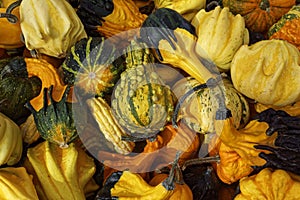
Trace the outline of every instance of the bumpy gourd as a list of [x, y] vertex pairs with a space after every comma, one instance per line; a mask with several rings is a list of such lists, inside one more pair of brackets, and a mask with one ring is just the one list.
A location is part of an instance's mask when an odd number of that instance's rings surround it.
[[244, 45], [238, 50], [233, 59], [231, 66], [231, 76], [234, 87], [240, 92], [246, 96], [257, 101], [257, 102], [268, 105], [283, 106], [293, 103], [300, 100], [300, 69], [299, 65], [300, 61], [300, 52], [294, 45], [282, 40], [265, 40], [256, 43], [250, 46]]
[[281, 17], [279, 21], [274, 24], [268, 31], [269, 40], [270, 39], [278, 39], [285, 40], [289, 42], [294, 45], [300, 50], [300, 41], [299, 37], [300, 33], [300, 5], [296, 5], [298, 6], [293, 6], [288, 12]]
[[171, 115], [173, 111], [174, 97], [169, 87], [166, 85], [155, 71], [154, 58], [145, 44], [141, 43], [137, 43], [133, 41], [131, 45], [128, 48], [126, 54], [126, 65], [127, 69], [121, 75], [119, 83], [115, 86], [111, 105], [117, 119], [122, 127], [129, 131], [130, 135], [140, 139], [144, 138], [154, 137], [164, 126], [167, 122], [171, 120]]
[[11, 119], [4, 115], [4, 114], [0, 113], [0, 165], [4, 165], [5, 164], [9, 165], [13, 165], [17, 163], [21, 158], [23, 149], [23, 145], [22, 136], [20, 129]]
[[233, 15], [226, 6], [224, 9], [218, 6], [214, 10], [207, 12], [203, 9], [198, 12], [193, 19], [191, 23], [196, 29], [197, 38], [198, 36], [196, 49], [200, 48], [207, 54], [207, 58], [215, 63], [221, 71], [229, 71], [231, 62], [234, 55], [239, 48], [241, 46], [249, 43], [249, 34], [247, 29], [245, 26], [244, 18], [240, 15]]
[[24, 167], [20, 167], [16, 168], [12, 167], [8, 167], [4, 168], [0, 168], [0, 198], [3, 200], [20, 199], [37, 200], [39, 199], [34, 185], [32, 179], [32, 175], [29, 175]]
[[78, 41], [83, 38], [87, 37], [84, 27], [72, 6], [66, 1], [54, 0], [37, 1], [28, 0], [22, 0], [20, 7], [20, 22], [22, 33], [24, 37], [26, 47], [30, 50], [34, 50], [38, 53], [42, 53], [53, 57], [62, 58], [66, 56], [66, 52]]

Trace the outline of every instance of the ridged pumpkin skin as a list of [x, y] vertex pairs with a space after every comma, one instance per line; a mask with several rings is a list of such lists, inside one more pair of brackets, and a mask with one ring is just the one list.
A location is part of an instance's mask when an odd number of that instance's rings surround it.
[[76, 43], [67, 54], [66, 58], [61, 67], [63, 73], [63, 77], [64, 83], [70, 85], [74, 85], [75, 91], [81, 96], [102, 96], [110, 92], [119, 78], [121, 73], [125, 69], [122, 63], [124, 61], [115, 58], [116, 47], [111, 43], [105, 41], [104, 37], [89, 37], [81, 40]]
[[246, 25], [251, 31], [258, 32], [266, 32], [276, 21], [280, 19], [280, 17], [289, 11], [292, 6], [296, 4], [295, 0], [260, 0], [256, 1], [252, 0], [223, 0], [223, 7], [229, 7], [230, 11], [234, 14], [240, 14], [244, 17]]
[[273, 25], [269, 30], [268, 33], [269, 39], [278, 39], [285, 40], [289, 42], [294, 45], [300, 50], [300, 5], [296, 6], [294, 6], [289, 12], [282, 16], [280, 20]]

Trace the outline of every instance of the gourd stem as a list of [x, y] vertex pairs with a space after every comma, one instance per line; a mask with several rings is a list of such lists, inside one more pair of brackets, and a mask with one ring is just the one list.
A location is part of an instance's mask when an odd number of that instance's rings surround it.
[[262, 0], [259, 5], [260, 9], [267, 11], [271, 10], [270, 9], [270, 4], [269, 0]]
[[181, 106], [186, 99], [192, 94], [196, 91], [199, 91], [208, 87], [207, 84], [203, 83], [205, 84], [201, 84], [194, 87], [187, 92], [179, 99], [174, 111], [174, 113], [172, 117], [172, 124], [174, 128], [178, 128], [177, 119], [179, 111], [181, 107]]
[[12, 15], [13, 17], [7, 18], [10, 23], [15, 23], [19, 20], [18, 19], [15, 15], [13, 15], [12, 12], [16, 7], [20, 6], [20, 5], [22, 1], [23, 0], [19, 0], [15, 2], [14, 2], [8, 6], [6, 10], [6, 14]]
[[185, 162], [181, 168], [183, 171], [188, 167], [194, 165], [199, 165], [207, 163], [218, 162], [220, 161], [220, 159], [219, 155], [217, 155], [212, 157], [198, 158], [192, 159], [185, 161]]
[[15, 23], [19, 20], [18, 19], [15, 15], [8, 13], [0, 13], [0, 18], [7, 18], [7, 20], [11, 23]]
[[177, 151], [175, 158], [175, 160], [174, 160], [170, 171], [169, 174], [168, 178], [163, 182], [163, 186], [168, 190], [173, 190], [174, 188], [174, 187], [175, 171], [178, 164], [178, 161], [181, 154], [181, 151]]

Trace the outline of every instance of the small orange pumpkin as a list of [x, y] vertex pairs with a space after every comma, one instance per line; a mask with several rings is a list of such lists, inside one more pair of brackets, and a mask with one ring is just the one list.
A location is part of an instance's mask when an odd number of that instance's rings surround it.
[[259, 0], [255, 1], [251, 0], [223, 0], [222, 2], [224, 7], [229, 7], [230, 11], [234, 14], [239, 14], [245, 18], [246, 27], [255, 32], [265, 32], [277, 21], [286, 13], [290, 10], [292, 6], [296, 4], [295, 0]]

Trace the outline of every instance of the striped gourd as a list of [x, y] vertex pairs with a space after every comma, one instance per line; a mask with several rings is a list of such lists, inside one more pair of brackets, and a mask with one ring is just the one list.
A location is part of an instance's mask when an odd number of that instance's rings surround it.
[[153, 137], [161, 130], [167, 122], [171, 120], [171, 116], [173, 112], [174, 100], [174, 96], [167, 84], [166, 86], [155, 70], [154, 58], [145, 44], [132, 41], [125, 54], [126, 58], [126, 70], [121, 75], [120, 81], [116, 85], [113, 92], [112, 100], [112, 104], [111, 106], [121, 126], [128, 131], [132, 139], [141, 140]]
[[62, 65], [62, 70], [65, 83], [71, 85], [75, 85], [75, 90], [85, 97], [85, 95], [94, 96], [102, 96], [106, 93], [109, 93], [113, 87], [115, 83], [119, 78], [120, 74], [124, 69], [121, 58], [116, 58], [116, 50], [115, 46], [111, 43], [105, 40], [104, 37], [88, 37], [90, 38], [85, 38], [76, 43], [71, 49]]
[[119, 153], [123, 154], [127, 154], [131, 152], [135, 146], [133, 142], [123, 141], [122, 140], [122, 136], [126, 136], [127, 135], [124, 131], [120, 126], [117, 121], [114, 117], [111, 111], [111, 109], [109, 105], [103, 98], [99, 97], [95, 98], [91, 98], [86, 101], [88, 106], [91, 111], [91, 113], [98, 125], [101, 132], [105, 136], [106, 140], [113, 144], [115, 150]]

